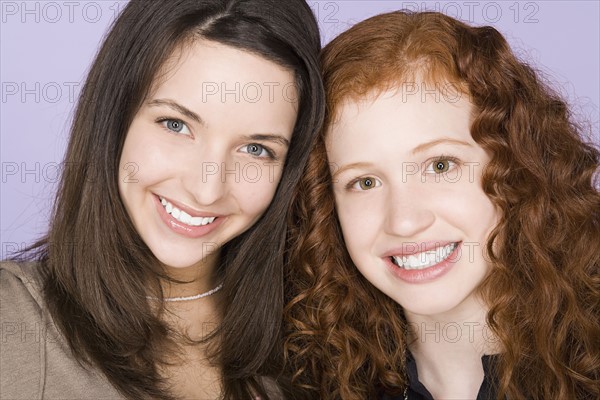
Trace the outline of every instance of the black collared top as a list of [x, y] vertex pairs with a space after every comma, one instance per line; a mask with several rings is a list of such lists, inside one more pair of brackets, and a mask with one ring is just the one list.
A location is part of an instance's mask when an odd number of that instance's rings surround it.
[[[419, 381], [416, 362], [410, 353], [408, 353], [406, 366], [409, 385], [406, 395], [409, 400], [434, 400], [427, 388]], [[484, 355], [482, 358], [482, 364], [484, 372], [484, 379], [478, 393], [477, 398], [471, 400], [496, 400], [496, 388], [497, 381], [492, 371], [492, 366], [495, 361], [497, 356], [493, 355]], [[384, 400], [405, 400], [404, 394], [394, 396], [385, 394], [379, 399]]]

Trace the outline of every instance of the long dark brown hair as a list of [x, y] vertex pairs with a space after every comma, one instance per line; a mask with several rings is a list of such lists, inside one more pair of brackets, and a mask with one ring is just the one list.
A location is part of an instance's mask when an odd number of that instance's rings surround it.
[[498, 399], [600, 399], [600, 198], [597, 177], [600, 155], [597, 147], [585, 137], [586, 129], [576, 123], [565, 102], [526, 64], [515, 57], [502, 35], [492, 27], [472, 27], [439, 13], [392, 12], [360, 22], [327, 45], [321, 57], [327, 101], [326, 124], [309, 159], [289, 224], [289, 302], [286, 308], [287, 339], [285, 351], [297, 385], [322, 399], [372, 399], [382, 392], [398, 394], [408, 385], [404, 376], [407, 324], [400, 306], [371, 285], [357, 270], [345, 249], [336, 213], [325, 144], [327, 129], [345, 100], [358, 100], [402, 85], [419, 75], [431, 83], [448, 81], [468, 96], [475, 107], [470, 134], [492, 157], [483, 174], [483, 189], [503, 215], [486, 245], [491, 259], [491, 272], [479, 289], [489, 308], [487, 322], [503, 349], [496, 365]]
[[54, 321], [80, 362], [97, 366], [122, 394], [132, 399], [172, 397], [157, 368], [165, 361], [165, 347], [173, 342], [173, 332], [160, 318], [145, 298], [149, 291], [161, 297], [160, 278], [165, 275], [159, 263], [137, 233], [120, 198], [117, 184], [119, 160], [128, 128], [165, 62], [175, 49], [198, 37], [255, 53], [294, 72], [299, 95], [299, 111], [282, 176], [272, 203], [258, 222], [244, 233], [225, 245], [217, 272], [223, 282], [223, 307], [222, 323], [211, 338], [218, 338], [218, 351], [214, 357], [223, 374], [224, 398], [237, 400], [258, 395], [269, 398], [259, 377], [278, 377], [282, 363], [281, 342], [281, 319], [283, 304], [283, 260], [286, 214], [316, 132], [320, 129], [324, 114], [324, 96], [318, 61], [320, 38], [316, 20], [304, 0], [184, 0], [152, 1], [132, 0], [127, 5], [107, 36], [91, 68], [77, 107], [61, 179], [48, 234], [19, 258], [40, 260], [44, 278], [45, 298]]

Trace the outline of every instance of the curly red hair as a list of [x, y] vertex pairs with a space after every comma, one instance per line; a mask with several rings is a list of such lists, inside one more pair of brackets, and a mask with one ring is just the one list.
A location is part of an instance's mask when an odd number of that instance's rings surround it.
[[486, 243], [492, 270], [479, 289], [489, 308], [487, 322], [503, 348], [497, 364], [498, 398], [525, 399], [600, 399], [600, 197], [596, 180], [600, 156], [597, 146], [583, 138], [584, 129], [576, 123], [563, 99], [542, 82], [531, 67], [517, 59], [501, 34], [492, 27], [471, 27], [440, 13], [391, 12], [362, 21], [335, 39], [323, 51], [322, 62], [328, 102], [327, 123], [311, 154], [289, 222], [287, 336], [285, 344], [288, 364], [294, 371], [297, 386], [322, 399], [362, 400], [376, 397], [380, 392], [400, 393], [407, 384], [404, 372], [407, 324], [400, 306], [371, 285], [357, 270], [346, 251], [336, 214], [324, 138], [342, 103], [396, 87], [418, 74], [430, 81], [458, 82], [457, 87], [468, 95], [475, 108], [471, 129], [472, 138], [493, 156], [483, 174], [483, 189], [503, 215]]

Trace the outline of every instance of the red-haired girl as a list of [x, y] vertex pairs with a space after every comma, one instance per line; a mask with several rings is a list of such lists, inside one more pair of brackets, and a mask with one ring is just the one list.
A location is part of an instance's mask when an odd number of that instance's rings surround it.
[[442, 14], [393, 12], [368, 19], [339, 36], [325, 48], [322, 60], [328, 103], [326, 126], [310, 158], [292, 219], [290, 250], [292, 293], [287, 309], [289, 362], [297, 370], [296, 381], [323, 399], [598, 399], [600, 395], [600, 328], [599, 323], [600, 197], [594, 181], [600, 158], [596, 145], [586, 143], [565, 102], [543, 83], [532, 68], [515, 57], [501, 33], [490, 27], [471, 27]]

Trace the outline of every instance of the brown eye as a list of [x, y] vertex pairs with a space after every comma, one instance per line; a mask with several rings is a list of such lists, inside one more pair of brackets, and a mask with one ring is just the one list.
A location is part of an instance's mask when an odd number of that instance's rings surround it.
[[433, 163], [433, 168], [434, 172], [438, 173], [442, 173], [447, 172], [450, 168], [450, 161], [448, 160], [438, 160]]
[[358, 179], [357, 179], [352, 186], [353, 188], [361, 190], [367, 190], [380, 186], [381, 184], [378, 180], [372, 177], [366, 177]]
[[361, 189], [366, 190], [372, 188], [374, 185], [374, 183], [372, 179], [370, 178], [366, 178], [359, 181], [359, 186], [360, 184]]
[[441, 157], [435, 160], [430, 161], [425, 171], [426, 174], [444, 174], [452, 170], [457, 166], [458, 160], [454, 159], [450, 157]]

